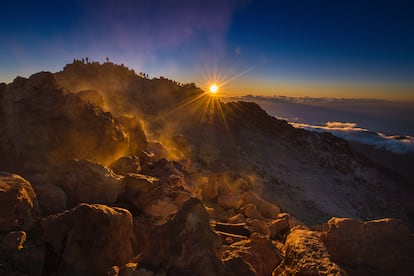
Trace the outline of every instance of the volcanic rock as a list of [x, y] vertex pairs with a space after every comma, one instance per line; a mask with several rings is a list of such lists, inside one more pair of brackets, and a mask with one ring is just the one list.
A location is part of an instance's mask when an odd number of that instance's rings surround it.
[[0, 172], [0, 208], [1, 212], [0, 221], [0, 231], [8, 232], [14, 230], [30, 229], [33, 225], [34, 221], [40, 214], [40, 210], [36, 195], [30, 183], [19, 175], [2, 172]]
[[97, 90], [83, 90], [76, 93], [76, 95], [80, 97], [85, 102], [93, 104], [102, 108], [104, 107], [104, 101], [102, 97]]
[[240, 199], [240, 195], [236, 193], [230, 193], [226, 194], [220, 194], [217, 199], [217, 204], [221, 206], [225, 209], [238, 209], [242, 203], [242, 200]]
[[249, 276], [253, 276], [257, 275], [255, 269], [246, 261], [240, 256], [236, 255], [232, 256], [230, 256], [223, 260], [223, 262], [225, 266], [226, 271], [226, 275], [232, 276], [243, 275]]
[[177, 211], [184, 202], [189, 199], [191, 195], [181, 184], [181, 182], [176, 183], [172, 183], [167, 179], [160, 179], [151, 176], [138, 174], [129, 174], [123, 179], [127, 190], [121, 200], [132, 206], [132, 210], [137, 213], [143, 213], [151, 217], [161, 220], [177, 212]]
[[61, 275], [104, 275], [113, 265], [122, 265], [128, 262], [134, 255], [134, 237], [133, 232], [132, 217], [129, 211], [121, 208], [112, 208], [104, 205], [96, 204], [82, 204], [77, 207], [59, 214], [50, 216], [41, 220], [41, 227], [43, 231], [43, 241], [50, 247], [45, 264], [45, 271], [46, 275], [56, 274]]
[[255, 205], [251, 203], [247, 203], [242, 209], [244, 213], [244, 215], [248, 218], [263, 220], [264, 220], [264, 218], [260, 212], [257, 209], [256, 205]]
[[115, 266], [111, 269], [107, 275], [110, 276], [166, 276], [166, 273], [163, 271], [157, 271], [155, 272], [149, 269], [145, 268], [141, 268], [138, 263], [128, 263], [121, 267]]
[[325, 243], [327, 248], [333, 259], [342, 265], [348, 271], [350, 275], [410, 275], [414, 270], [414, 237], [405, 224], [399, 220], [393, 219], [384, 219], [362, 222], [348, 218], [333, 218], [323, 225], [322, 234], [322, 238]]
[[0, 243], [0, 275], [17, 275], [21, 276], [26, 275], [41, 276], [42, 274], [45, 257], [45, 253], [44, 246], [38, 244], [31, 233], [27, 234], [23, 231], [13, 231], [4, 236]]
[[247, 226], [248, 224], [248, 229], [253, 233], [255, 233], [256, 232], [266, 236], [269, 237], [271, 233], [268, 225], [266, 221], [261, 220], [257, 219], [250, 219], [250, 218], [246, 220]]
[[347, 275], [337, 264], [333, 262], [324, 244], [321, 240], [317, 233], [297, 227], [291, 230], [293, 231], [287, 236], [287, 238], [285, 243], [286, 247], [285, 257], [278, 267], [274, 270], [272, 275], [276, 276], [277, 275]]
[[86, 160], [72, 160], [67, 162], [59, 168], [50, 173], [49, 177], [51, 182], [63, 189], [67, 197], [67, 206], [72, 207], [80, 203], [95, 203], [108, 204], [116, 202], [121, 195], [125, 192], [125, 186], [120, 176], [115, 174], [110, 170], [99, 164]]
[[136, 115], [134, 116], [123, 116], [117, 117], [117, 121], [121, 123], [123, 127], [128, 131], [129, 144], [128, 153], [131, 155], [138, 155], [141, 151], [147, 147], [148, 143], [147, 138], [143, 129], [142, 123], [141, 122]]
[[67, 204], [67, 197], [65, 193], [62, 188], [56, 185], [50, 184], [42, 184], [34, 186], [34, 187], [38, 200], [43, 215], [48, 215], [58, 213], [66, 210]]
[[221, 243], [220, 239], [211, 229], [208, 215], [200, 201], [195, 198], [191, 198], [182, 205], [180, 209], [172, 219], [165, 223], [154, 228], [149, 238], [150, 242], [144, 250], [142, 254], [140, 262], [145, 267], [155, 267], [164, 269], [168, 275], [215, 275], [223, 273], [223, 265], [219, 258], [219, 250]]
[[218, 222], [214, 223], [214, 229], [217, 231], [234, 234], [237, 235], [241, 236], [245, 236], [246, 238], [250, 236], [250, 232], [246, 229], [246, 223], [227, 223]]
[[234, 270], [242, 269], [245, 271], [249, 270], [254, 271], [254, 275], [270, 275], [274, 269], [282, 260], [282, 255], [273, 244], [272, 242], [262, 235], [256, 233], [251, 236], [250, 239], [234, 243], [230, 246], [224, 247], [223, 260], [227, 266], [233, 267], [237, 262], [241, 267]]
[[24, 244], [26, 241], [26, 233], [23, 231], [14, 231], [7, 233], [0, 241], [0, 252], [10, 252], [17, 251], [22, 249]]
[[269, 228], [271, 237], [274, 238], [278, 235], [282, 235], [286, 233], [290, 230], [288, 219], [284, 218], [280, 218], [280, 219], [273, 220], [270, 224]]
[[42, 72], [32, 75], [29, 79], [17, 78], [5, 88], [0, 105], [3, 115], [0, 119], [0, 130], [3, 137], [0, 146], [1, 155], [0, 159], [3, 169], [10, 169], [14, 171], [42, 171], [57, 163], [76, 158], [93, 160], [108, 164], [128, 150], [128, 137], [122, 126], [112, 117], [110, 113], [106, 113], [97, 107], [82, 101], [78, 96], [65, 93], [64, 89], [59, 86], [52, 73]]
[[242, 205], [253, 204], [257, 209], [260, 213], [263, 216], [267, 218], [275, 219], [280, 212], [280, 208], [277, 206], [262, 199], [257, 193], [251, 192], [246, 192], [241, 197], [242, 201]]
[[117, 174], [125, 176], [129, 174], [130, 173], [138, 173], [141, 169], [140, 161], [138, 157], [134, 156], [123, 156], [110, 165], [109, 168]]

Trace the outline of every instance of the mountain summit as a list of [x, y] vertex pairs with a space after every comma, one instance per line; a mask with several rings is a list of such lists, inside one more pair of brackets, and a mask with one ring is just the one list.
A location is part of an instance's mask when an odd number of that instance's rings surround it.
[[181, 84], [163, 77], [150, 79], [143, 73], [137, 74], [124, 66], [111, 63], [86, 63], [76, 60], [57, 73], [40, 72], [27, 79], [18, 77], [11, 83], [0, 87], [0, 171], [8, 172], [0, 175], [0, 209], [4, 215], [0, 222], [0, 274], [61, 275], [141, 275], [145, 274], [192, 275], [281, 275], [312, 274], [323, 275], [404, 274], [412, 269], [414, 242], [409, 226], [413, 227], [414, 199], [414, 186], [400, 178], [393, 171], [377, 165], [365, 157], [353, 151], [346, 141], [327, 133], [317, 133], [295, 128], [286, 122], [270, 116], [254, 102], [222, 102], [217, 96], [211, 96], [192, 84]]

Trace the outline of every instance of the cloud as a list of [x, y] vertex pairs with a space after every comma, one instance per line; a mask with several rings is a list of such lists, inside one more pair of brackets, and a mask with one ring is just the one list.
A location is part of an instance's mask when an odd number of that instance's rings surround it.
[[357, 124], [352, 122], [327, 122], [324, 126], [306, 124], [304, 123], [291, 123], [290, 124], [295, 127], [318, 132], [329, 132], [338, 137], [348, 140], [370, 145], [379, 148], [398, 154], [414, 153], [414, 137], [406, 135], [388, 135], [378, 132], [373, 132], [363, 128], [357, 127]]

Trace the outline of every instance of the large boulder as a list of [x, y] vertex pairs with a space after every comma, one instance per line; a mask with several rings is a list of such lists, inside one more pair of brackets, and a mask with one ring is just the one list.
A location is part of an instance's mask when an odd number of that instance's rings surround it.
[[414, 236], [402, 221], [390, 218], [363, 222], [348, 218], [333, 218], [323, 225], [322, 234], [322, 238], [329, 252], [336, 261], [342, 265], [351, 275], [409, 275], [413, 273], [414, 269]]
[[117, 201], [120, 196], [125, 192], [125, 186], [121, 176], [113, 173], [112, 171], [101, 165], [87, 160], [72, 160], [67, 162], [59, 168], [49, 174], [49, 181], [63, 189], [67, 198], [67, 206], [73, 207], [80, 203], [92, 203], [111, 204]]
[[183, 203], [190, 198], [191, 194], [182, 186], [180, 181], [177, 185], [165, 179], [161, 179], [147, 175], [135, 174], [129, 174], [122, 180], [125, 183], [126, 191], [121, 199], [124, 203], [128, 204], [135, 213], [143, 213], [148, 216], [158, 220], [162, 220], [165, 219], [171, 215], [175, 214]]
[[19, 175], [2, 172], [0, 172], [0, 208], [1, 212], [0, 221], [0, 231], [9, 232], [7, 231], [27, 229], [32, 227], [36, 217], [40, 215], [40, 210], [36, 195], [30, 183]]
[[1, 154], [0, 159], [3, 169], [12, 169], [16, 171], [41, 171], [57, 163], [72, 159], [88, 159], [105, 164], [111, 163], [128, 150], [128, 136], [124, 128], [114, 119], [110, 113], [104, 112], [98, 107], [83, 101], [77, 96], [67, 92], [58, 85], [52, 73], [42, 72], [33, 75], [28, 79], [18, 77], [10, 84], [6, 86], [2, 94], [0, 106], [3, 115], [0, 119], [0, 130], [2, 134], [0, 149]]
[[143, 252], [140, 260], [144, 267], [154, 267], [165, 270], [168, 275], [217, 275], [223, 272], [223, 265], [219, 257], [219, 250], [221, 243], [220, 239], [213, 231], [210, 226], [208, 214], [199, 200], [195, 198], [191, 198], [183, 204], [175, 216], [165, 223], [154, 228], [149, 238], [150, 242], [146, 247]]
[[120, 208], [112, 208], [104, 205], [96, 204], [91, 205], [87, 204], [82, 204], [77, 207], [59, 214], [50, 216], [45, 218], [41, 221], [42, 236], [43, 242], [47, 244], [49, 249], [44, 270], [45, 275], [104, 275], [113, 265], [121, 266], [129, 261], [134, 255], [134, 240], [132, 220], [132, 216], [128, 210]]
[[273, 271], [273, 275], [342, 275], [347, 275], [337, 264], [333, 262], [324, 244], [317, 233], [309, 230], [303, 229], [300, 227], [295, 227], [287, 237], [285, 242], [286, 248], [285, 257], [278, 267]]

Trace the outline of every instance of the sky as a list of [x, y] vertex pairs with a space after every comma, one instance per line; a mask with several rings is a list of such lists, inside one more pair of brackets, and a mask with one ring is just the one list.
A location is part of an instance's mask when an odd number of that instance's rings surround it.
[[0, 19], [0, 82], [10, 82], [18, 75], [26, 77], [38, 71], [59, 71], [75, 58], [89, 57], [89, 60], [103, 62], [107, 56], [114, 63], [123, 64], [137, 72], [144, 72], [153, 77], [163, 76], [183, 83], [192, 82], [205, 89], [212, 82], [219, 84], [221, 93], [225, 95], [283, 95], [301, 97], [379, 98], [397, 100], [414, 100], [414, 1], [300, 0], [285, 1], [243, 0], [145, 0], [135, 1], [131, 0], [11, 1], [5, 0], [0, 4], [2, 15]]

